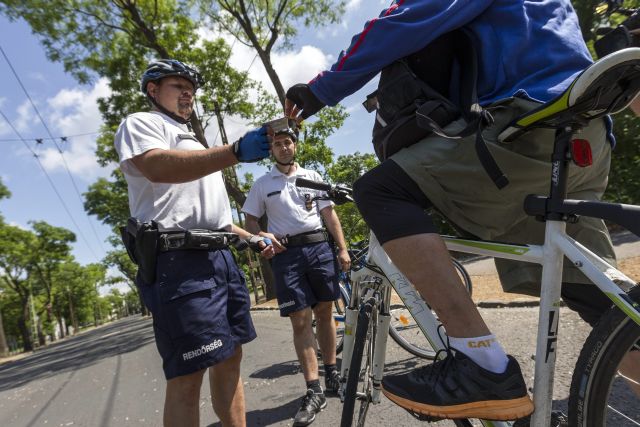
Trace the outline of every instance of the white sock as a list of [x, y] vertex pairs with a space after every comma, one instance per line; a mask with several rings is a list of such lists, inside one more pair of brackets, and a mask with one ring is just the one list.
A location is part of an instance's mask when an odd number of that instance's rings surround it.
[[495, 373], [504, 373], [508, 364], [508, 358], [503, 348], [495, 336], [492, 334], [487, 336], [464, 338], [459, 338], [449, 337], [449, 343], [452, 348], [463, 353], [481, 367]]

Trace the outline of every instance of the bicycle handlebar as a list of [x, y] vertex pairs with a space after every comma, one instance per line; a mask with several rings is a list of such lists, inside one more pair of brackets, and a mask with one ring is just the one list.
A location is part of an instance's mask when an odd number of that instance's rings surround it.
[[313, 189], [323, 191], [329, 191], [333, 188], [331, 185], [323, 182], [309, 180], [304, 178], [297, 178], [295, 182], [296, 186], [301, 187]]
[[352, 196], [352, 189], [347, 187], [331, 185], [323, 182], [310, 180], [302, 178], [297, 178], [295, 182], [296, 186], [300, 187], [313, 189], [321, 191], [326, 191], [326, 196], [318, 196], [313, 198], [313, 200], [330, 200], [339, 205], [349, 202], [353, 202]]

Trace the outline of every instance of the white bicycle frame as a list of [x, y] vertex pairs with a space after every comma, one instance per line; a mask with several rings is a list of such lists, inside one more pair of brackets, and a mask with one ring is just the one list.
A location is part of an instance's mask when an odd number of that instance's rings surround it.
[[[566, 234], [566, 223], [559, 221], [546, 221], [544, 245], [518, 245], [442, 236], [449, 250], [499, 258], [541, 264], [543, 268], [535, 362], [535, 372], [533, 400], [536, 409], [531, 419], [531, 426], [538, 427], [548, 426], [550, 421], [558, 330], [563, 254], [609, 297], [615, 305], [640, 325], [640, 306], [631, 300], [625, 292], [634, 286], [635, 282]], [[366, 287], [367, 281], [382, 284], [382, 288], [393, 287], [413, 317], [434, 350], [444, 347], [438, 335], [439, 322], [414, 287], [393, 264], [371, 232], [366, 263], [375, 265], [384, 272], [385, 277], [366, 267], [352, 273], [352, 283], [356, 286], [359, 281]], [[374, 352], [372, 403], [380, 403], [379, 385], [382, 381], [389, 321], [388, 316], [386, 325], [379, 325]], [[345, 321], [344, 350], [341, 370], [342, 378], [347, 378], [351, 357], [358, 311], [358, 307], [347, 311]], [[481, 420], [484, 426], [510, 426], [512, 423]], [[382, 305], [389, 304], [390, 289], [383, 294]]]

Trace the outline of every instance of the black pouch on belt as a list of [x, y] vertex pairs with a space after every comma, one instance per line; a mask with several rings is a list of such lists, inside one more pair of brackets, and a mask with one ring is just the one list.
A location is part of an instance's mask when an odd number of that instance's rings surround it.
[[144, 284], [150, 285], [154, 283], [156, 279], [157, 249], [158, 233], [158, 227], [154, 220], [149, 222], [141, 223], [136, 233], [135, 244], [139, 270], [138, 271], [139, 277]]

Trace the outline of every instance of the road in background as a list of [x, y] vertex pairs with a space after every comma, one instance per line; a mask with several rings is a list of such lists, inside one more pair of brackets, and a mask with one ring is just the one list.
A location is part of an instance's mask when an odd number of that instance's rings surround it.
[[[130, 317], [49, 346], [25, 358], [0, 365], [0, 427], [60, 426], [106, 427], [111, 426], [161, 426], [165, 382], [154, 341], [150, 318]], [[290, 426], [305, 389], [292, 344], [290, 322], [275, 311], [252, 312], [259, 338], [244, 347], [243, 376], [247, 406], [247, 426]], [[483, 317], [508, 351], [521, 362], [528, 385], [532, 387], [537, 312], [535, 308], [481, 309]], [[589, 327], [569, 310], [563, 309], [560, 331], [557, 381], [554, 395], [556, 407], [565, 408], [573, 365]], [[382, 397], [382, 402], [369, 410], [367, 425], [400, 427], [418, 424], [410, 415]], [[389, 339], [386, 372], [401, 372], [424, 363], [410, 355]], [[331, 397], [327, 408], [319, 415], [314, 426], [339, 425], [341, 406], [338, 397]], [[201, 393], [201, 426], [220, 426], [210, 406], [210, 394], [206, 380]], [[452, 422], [444, 421], [432, 425], [451, 426]]]

